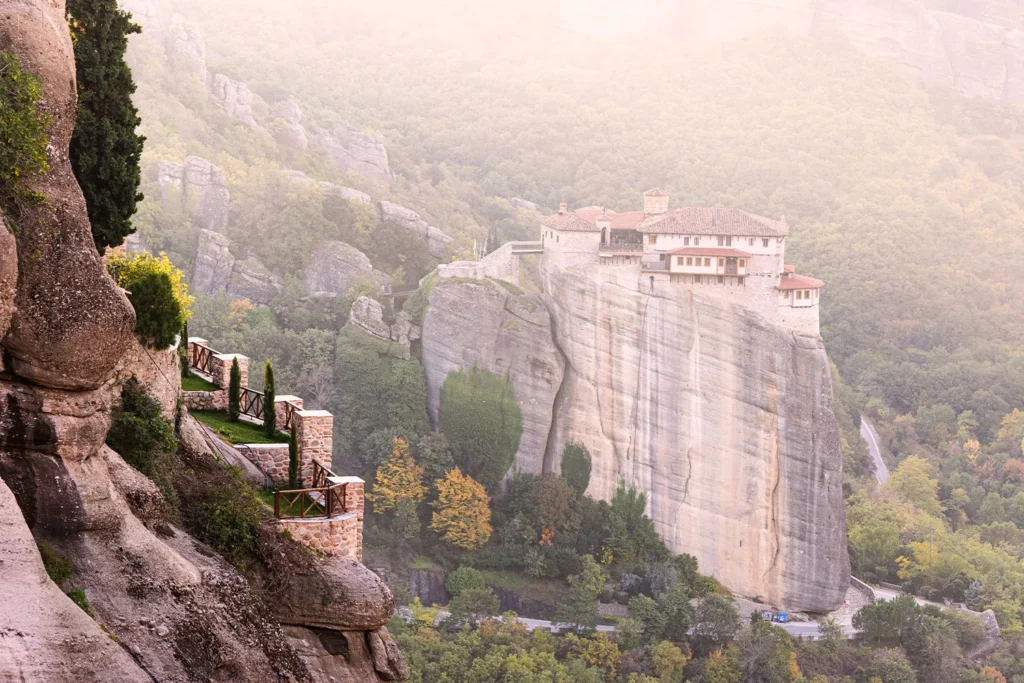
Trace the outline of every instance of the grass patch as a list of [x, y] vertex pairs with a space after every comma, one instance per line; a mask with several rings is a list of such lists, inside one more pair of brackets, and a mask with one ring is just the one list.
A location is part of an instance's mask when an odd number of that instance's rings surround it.
[[544, 577], [538, 578], [515, 572], [504, 572], [480, 569], [480, 571], [488, 585], [516, 592], [524, 598], [552, 605], [557, 604], [567, 594], [568, 588], [566, 582], [560, 579]]
[[[273, 511], [275, 502], [275, 489], [262, 489], [257, 491], [257, 497]], [[289, 511], [285, 511], [282, 517], [288, 518], [293, 517], [300, 517], [300, 511], [297, 505]], [[307, 506], [309, 503], [308, 499], [305, 499], [304, 502]], [[279, 490], [289, 490], [287, 487]], [[282, 505], [286, 504], [282, 501]]]
[[523, 292], [518, 286], [514, 284], [500, 279], [496, 279], [495, 282], [515, 296], [519, 296], [523, 294]]
[[220, 390], [220, 387], [190, 372], [186, 377], [182, 378], [181, 386], [183, 391], [215, 392]]
[[232, 444], [263, 444], [288, 443], [289, 436], [279, 432], [273, 438], [269, 438], [264, 434], [262, 425], [254, 424], [246, 421], [230, 422], [227, 412], [213, 411], [189, 411], [192, 415]]
[[71, 560], [45, 541], [37, 540], [37, 544], [46, 572], [53, 582], [59, 585], [72, 578], [74, 569]]
[[440, 567], [437, 563], [426, 557], [419, 555], [414, 555], [410, 562], [409, 567], [411, 569], [425, 570], [436, 569]]
[[93, 616], [89, 602], [84, 591], [80, 589], [74, 589], [67, 593], [68, 597], [85, 612], [90, 616]]

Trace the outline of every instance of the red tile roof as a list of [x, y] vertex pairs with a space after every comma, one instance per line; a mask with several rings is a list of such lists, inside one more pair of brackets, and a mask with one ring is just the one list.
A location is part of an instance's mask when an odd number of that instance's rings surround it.
[[[644, 213], [640, 211], [620, 213], [604, 210], [604, 214], [611, 218], [611, 230], [634, 230], [644, 217]], [[590, 223], [595, 224], [597, 219], [602, 215], [603, 208], [591, 206], [578, 209], [573, 213]]]
[[746, 258], [751, 258], [751, 254], [736, 249], [728, 248], [703, 248], [686, 247], [666, 252], [670, 255], [695, 256], [725, 257]]
[[599, 230], [594, 224], [583, 219], [574, 213], [565, 213], [541, 218], [541, 225], [559, 231], [574, 232], [599, 232]]
[[637, 226], [638, 231], [646, 233], [775, 237], [784, 237], [789, 235], [789, 226], [783, 221], [777, 221], [745, 212], [737, 209], [686, 207], [648, 217]]
[[819, 289], [824, 286], [824, 282], [815, 278], [794, 274], [780, 278], [780, 283], [777, 288], [779, 291], [806, 289]]

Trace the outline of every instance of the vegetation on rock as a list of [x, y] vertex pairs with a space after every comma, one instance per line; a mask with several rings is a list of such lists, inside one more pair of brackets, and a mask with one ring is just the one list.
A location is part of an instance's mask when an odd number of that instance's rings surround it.
[[142, 343], [156, 349], [164, 349], [172, 344], [192, 314], [191, 307], [194, 302], [183, 279], [183, 273], [174, 266], [164, 254], [157, 256], [144, 252], [132, 254], [112, 254], [107, 261], [108, 271], [117, 283], [128, 292], [128, 297], [136, 313], [136, 335]]
[[39, 79], [23, 69], [20, 59], [14, 53], [0, 51], [0, 143], [0, 207], [15, 223], [21, 208], [27, 204], [37, 204], [44, 200], [42, 194], [25, 188], [25, 183], [34, 176], [43, 174], [49, 169], [46, 149], [48, 142], [47, 133], [50, 117], [40, 106], [43, 99], [42, 85]]

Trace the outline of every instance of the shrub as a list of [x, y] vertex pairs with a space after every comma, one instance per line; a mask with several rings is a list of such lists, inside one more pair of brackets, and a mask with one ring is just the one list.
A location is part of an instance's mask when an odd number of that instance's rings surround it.
[[156, 256], [146, 253], [131, 254], [114, 254], [108, 260], [106, 267], [119, 286], [128, 291], [128, 295], [136, 314], [136, 334], [141, 342], [157, 349], [169, 347], [191, 316], [191, 307], [195, 299], [189, 295], [182, 272], [173, 266], [165, 254]]
[[189, 335], [187, 321], [182, 328], [178, 349], [181, 379], [188, 377], [190, 373], [190, 362], [188, 346], [188, 341]]
[[257, 552], [258, 548], [259, 525], [263, 518], [264, 506], [255, 490], [245, 481], [238, 470], [230, 468], [228, 479], [224, 482], [210, 487], [201, 492], [198, 501], [188, 509], [190, 526], [196, 536], [220, 554], [238, 565]]
[[229, 378], [228, 405], [228, 413], [230, 421], [235, 422], [239, 420], [241, 409], [240, 403], [241, 393], [241, 373], [239, 364], [237, 358], [233, 358]]
[[581, 444], [575, 443], [569, 443], [564, 447], [561, 463], [561, 475], [572, 490], [576, 492], [577, 496], [582, 496], [588, 487], [591, 474], [591, 456], [587, 448]]
[[274, 371], [271, 363], [268, 359], [265, 363], [264, 374], [264, 433], [269, 438], [273, 438], [277, 432], [275, 401], [276, 397], [275, 390]]
[[508, 379], [475, 368], [467, 372], [460, 371], [449, 374], [442, 387], [439, 417], [441, 430], [447, 437], [456, 463], [464, 472], [484, 485], [490, 493], [494, 491], [513, 463], [522, 436], [522, 415]]
[[0, 205], [10, 218], [17, 218], [20, 208], [26, 204], [37, 204], [43, 201], [42, 195], [24, 189], [25, 180], [35, 175], [45, 174], [48, 169], [48, 159], [46, 149], [48, 143], [47, 130], [51, 117], [39, 108], [44, 96], [40, 79], [23, 69], [19, 58], [11, 52], [0, 52], [0, 139], [3, 143], [0, 147]]
[[462, 566], [447, 576], [445, 583], [446, 588], [453, 598], [457, 597], [467, 590], [477, 590], [486, 588], [486, 581], [482, 573], [472, 567]]
[[43, 564], [48, 575], [53, 582], [59, 585], [68, 580], [72, 577], [74, 570], [73, 564], [69, 558], [45, 541], [38, 540], [36, 541]]
[[122, 388], [121, 403], [113, 412], [113, 420], [105, 442], [130, 465], [151, 479], [159, 488], [172, 512], [177, 510], [177, 497], [173, 484], [176, 461], [174, 456], [177, 446], [173, 422], [163, 417], [161, 406], [133, 376]]
[[298, 488], [300, 483], [299, 478], [299, 459], [297, 439], [297, 426], [293, 424], [290, 431], [289, 448], [289, 487], [293, 489]]

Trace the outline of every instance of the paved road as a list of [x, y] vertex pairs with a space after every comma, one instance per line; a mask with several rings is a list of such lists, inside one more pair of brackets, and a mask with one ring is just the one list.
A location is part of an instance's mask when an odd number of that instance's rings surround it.
[[889, 479], [889, 473], [881, 454], [878, 434], [874, 427], [867, 418], [862, 417], [860, 431], [862, 437], [867, 443], [874, 463], [875, 475], [880, 485], [883, 484]]

